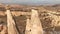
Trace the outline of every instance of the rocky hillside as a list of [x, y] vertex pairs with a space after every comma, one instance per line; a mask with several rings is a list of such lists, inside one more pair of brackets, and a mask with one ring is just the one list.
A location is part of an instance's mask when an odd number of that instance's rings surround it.
[[[26, 16], [28, 16], [29, 18], [32, 18], [30, 17], [31, 16], [31, 9], [34, 9], [38, 11], [39, 15], [42, 25], [45, 32], [50, 31], [53, 33], [54, 32], [56, 31], [57, 32], [57, 31], [60, 31], [60, 11], [59, 11], [60, 9], [59, 10], [57, 9], [58, 7], [57, 8], [56, 7], [52, 7], [52, 6], [39, 6], [37, 7], [37, 6], [34, 6], [34, 7], [33, 6], [10, 5], [10, 9], [13, 16], [13, 17], [16, 23], [18, 30], [20, 32], [20, 34], [24, 34], [25, 31], [25, 27], [26, 27], [26, 19], [28, 18]], [[4, 24], [7, 24], [6, 9], [5, 9], [5, 6], [0, 5], [0, 23], [2, 21], [4, 22]], [[21, 11], [22, 13], [20, 13]], [[1, 10], [2, 9], [2, 10]], [[54, 29], [55, 28], [55, 29]], [[54, 29], [54, 30], [53, 30]]]

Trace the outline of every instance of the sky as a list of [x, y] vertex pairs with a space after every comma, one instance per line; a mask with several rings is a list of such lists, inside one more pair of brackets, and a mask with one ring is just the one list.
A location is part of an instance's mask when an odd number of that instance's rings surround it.
[[60, 0], [0, 0], [0, 3], [15, 3], [18, 4], [16, 3], [21, 4], [60, 4]]

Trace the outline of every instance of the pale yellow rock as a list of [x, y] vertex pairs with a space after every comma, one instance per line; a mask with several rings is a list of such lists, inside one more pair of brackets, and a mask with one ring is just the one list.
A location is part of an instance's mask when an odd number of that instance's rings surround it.
[[7, 24], [8, 30], [8, 34], [19, 34], [17, 30], [15, 25], [15, 21], [14, 21], [10, 12], [10, 10], [5, 11], [7, 12]]
[[31, 19], [27, 18], [26, 27], [25, 34], [30, 34], [31, 33], [30, 29], [31, 31], [31, 25], [30, 20]]
[[31, 20], [32, 27], [31, 30], [31, 34], [43, 34], [43, 30], [41, 22], [39, 18], [38, 11], [37, 10], [33, 10], [32, 8]]

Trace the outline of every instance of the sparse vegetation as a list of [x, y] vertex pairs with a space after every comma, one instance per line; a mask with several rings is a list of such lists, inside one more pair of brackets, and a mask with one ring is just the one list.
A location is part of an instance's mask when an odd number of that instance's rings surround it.
[[[11, 5], [8, 7], [11, 7], [10, 10], [14, 20], [16, 23], [18, 30], [20, 34], [25, 34], [26, 24], [27, 17], [25, 16], [29, 16], [28, 17], [31, 21], [31, 13], [32, 15], [31, 10], [33, 9], [37, 9], [38, 15], [41, 22], [42, 27], [44, 32], [44, 34], [50, 34], [53, 33], [53, 34], [57, 33], [55, 34], [59, 33], [60, 34], [59, 31], [60, 33], [60, 7], [59, 9], [60, 6], [56, 5], [50, 6], [37, 6], [39, 7], [35, 6], [34, 7], [32, 6], [28, 6], [16, 5]], [[3, 21], [5, 25], [7, 25], [7, 21], [6, 10], [5, 6], [0, 5], [0, 21]], [[32, 19], [33, 19], [33, 18], [32, 17]], [[31, 31], [31, 30], [30, 29], [30, 31]]]

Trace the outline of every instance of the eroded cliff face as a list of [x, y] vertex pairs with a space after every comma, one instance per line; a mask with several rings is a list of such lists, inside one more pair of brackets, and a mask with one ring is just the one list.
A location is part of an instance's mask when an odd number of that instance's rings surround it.
[[[40, 19], [42, 24], [43, 29], [45, 32], [50, 31], [53, 33], [55, 31], [60, 31], [59, 27], [60, 29], [60, 12], [59, 11], [55, 11], [49, 10], [43, 7], [35, 7], [37, 10], [39, 14]], [[19, 29], [20, 34], [24, 34], [26, 26], [26, 21], [27, 17], [26, 17], [27, 15], [30, 19], [31, 17], [31, 11], [28, 11], [29, 8], [29, 10], [33, 8], [31, 7], [30, 7], [25, 11], [11, 11], [13, 17], [17, 25], [18, 31]], [[6, 24], [7, 24], [6, 20], [7, 21], [6, 11], [0, 11], [0, 21], [2, 21]], [[26, 11], [27, 11], [27, 12], [26, 13]]]

